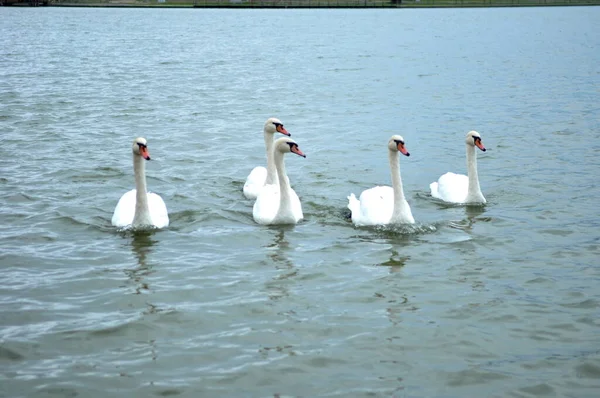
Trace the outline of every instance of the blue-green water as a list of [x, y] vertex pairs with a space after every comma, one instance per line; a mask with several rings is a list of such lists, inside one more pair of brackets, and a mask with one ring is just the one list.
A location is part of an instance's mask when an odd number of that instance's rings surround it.
[[[600, 224], [598, 198], [600, 115], [600, 7], [414, 10], [197, 10], [2, 8], [0, 17], [0, 397], [86, 397], [175, 395], [189, 397], [341, 396], [448, 397], [596, 397], [600, 387]], [[251, 203], [240, 192], [249, 170], [265, 161], [261, 126], [270, 115], [280, 118], [308, 158], [286, 157], [289, 177], [304, 206], [305, 220], [293, 227], [265, 227], [254, 224]], [[386, 144], [391, 134], [403, 134], [411, 156], [401, 159], [403, 185], [417, 223], [414, 227], [356, 229], [346, 217], [346, 196], [390, 181]], [[135, 136], [146, 136], [153, 160], [147, 164], [148, 186], [166, 201], [172, 221], [168, 229], [150, 233], [117, 232], [109, 223], [119, 197], [134, 186], [130, 145]], [[442, 206], [428, 196], [428, 185], [446, 171], [465, 172], [464, 135], [471, 129], [479, 131], [489, 152], [479, 154], [479, 179], [488, 203], [485, 207]]]

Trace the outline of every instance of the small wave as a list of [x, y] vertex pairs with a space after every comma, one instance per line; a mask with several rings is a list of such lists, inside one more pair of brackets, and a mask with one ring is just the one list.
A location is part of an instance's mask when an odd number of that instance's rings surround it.
[[15, 351], [9, 349], [4, 347], [0, 346], [0, 359], [6, 359], [12, 361], [18, 361], [24, 359], [24, 356]]
[[127, 235], [128, 233], [132, 233], [134, 235], [139, 234], [143, 234], [152, 233], [161, 230], [161, 229], [156, 227], [152, 225], [149, 225], [133, 227], [132, 225], [128, 225], [128, 226], [123, 227], [119, 227], [115, 230], [119, 233]]
[[428, 192], [421, 191], [415, 193], [414, 196], [419, 199], [422, 199], [438, 205], [442, 208], [462, 208], [481, 209], [485, 208], [486, 204], [482, 203], [454, 203], [446, 202], [440, 199], [434, 197]]
[[377, 226], [373, 227], [376, 231], [384, 234], [395, 235], [409, 235], [426, 234], [436, 232], [438, 228], [432, 224], [424, 224], [417, 223], [413, 224], [403, 224], [389, 225]]
[[[103, 181], [107, 178], [114, 178], [123, 176], [127, 174], [126, 172], [118, 168], [103, 166], [105, 167], [99, 167], [92, 170], [81, 171], [76, 173], [70, 173], [70, 177], [72, 182], [91, 182], [99, 180]], [[64, 173], [62, 170], [59, 172]]]
[[[428, 224], [416, 223], [414, 224], [399, 224], [391, 225], [367, 226], [355, 227], [361, 229], [374, 231], [380, 234], [391, 236], [398, 235], [412, 235], [432, 233], [438, 230], [437, 224]], [[344, 225], [354, 227], [351, 221], [351, 211], [346, 207], [325, 206], [312, 202], [306, 203], [315, 210], [314, 214], [320, 218], [322, 223], [329, 225]]]

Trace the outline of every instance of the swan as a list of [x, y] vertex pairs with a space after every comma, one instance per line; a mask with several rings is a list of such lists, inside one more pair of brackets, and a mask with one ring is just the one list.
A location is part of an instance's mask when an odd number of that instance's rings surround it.
[[398, 152], [406, 156], [410, 156], [409, 152], [407, 151], [403, 137], [398, 135], [393, 135], [388, 142], [388, 154], [392, 180], [392, 187], [386, 186], [378, 186], [369, 189], [362, 192], [358, 200], [352, 192], [348, 198], [349, 202], [348, 207], [351, 211], [351, 219], [355, 226], [367, 226], [408, 223], [413, 225], [414, 221], [410, 207], [404, 196], [400, 172]]
[[253, 207], [253, 217], [256, 223], [264, 225], [285, 224], [295, 224], [303, 218], [303, 214], [300, 201], [295, 191], [290, 187], [286, 172], [283, 156], [287, 153], [294, 153], [305, 158], [307, 157], [298, 147], [297, 143], [289, 137], [283, 137], [278, 139], [274, 142], [273, 153], [273, 161], [276, 168], [278, 181], [279, 185], [271, 184], [264, 187], [259, 194]]
[[430, 184], [431, 195], [435, 198], [452, 203], [480, 203], [485, 204], [486, 200], [481, 191], [478, 177], [477, 166], [477, 158], [475, 146], [485, 153], [486, 149], [483, 144], [479, 133], [475, 131], [469, 131], [466, 136], [466, 153], [468, 176], [453, 173], [449, 172], [441, 176], [438, 181]]
[[116, 206], [112, 219], [112, 225], [118, 227], [126, 227], [130, 226], [134, 228], [146, 227], [163, 228], [169, 226], [169, 219], [166, 206], [162, 198], [158, 194], [146, 192], [145, 160], [150, 160], [150, 155], [147, 146], [147, 142], [145, 138], [139, 137], [134, 140], [132, 147], [135, 182], [136, 188], [123, 194]]
[[258, 166], [253, 169], [248, 176], [244, 185], [243, 190], [244, 196], [248, 199], [256, 199], [259, 193], [265, 185], [272, 184], [277, 184], [277, 174], [273, 159], [272, 149], [273, 145], [274, 134], [278, 132], [287, 136], [291, 136], [284, 127], [281, 121], [276, 118], [269, 118], [265, 123], [263, 132], [267, 156], [267, 167]]

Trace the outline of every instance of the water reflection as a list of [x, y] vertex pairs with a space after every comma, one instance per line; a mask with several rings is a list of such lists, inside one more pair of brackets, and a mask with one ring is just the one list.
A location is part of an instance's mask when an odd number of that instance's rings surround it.
[[[478, 205], [476, 206], [466, 206], [465, 209], [466, 214], [467, 218], [473, 222], [480, 216], [485, 213], [486, 209], [486, 207], [484, 206]], [[486, 219], [484, 219], [484, 221], [489, 221]]]
[[[149, 254], [153, 251], [152, 247], [158, 242], [152, 238], [154, 231], [134, 231], [131, 236], [131, 245], [132, 251], [137, 261], [137, 267], [132, 269], [125, 270], [125, 272], [135, 286], [135, 294], [140, 294], [150, 289], [146, 278], [154, 272], [149, 264], [148, 259]], [[149, 309], [152, 313], [152, 308]]]
[[399, 272], [404, 266], [409, 259], [410, 261], [410, 256], [405, 256], [399, 255], [398, 251], [392, 248], [390, 257], [390, 259], [377, 265], [381, 266], [385, 266], [390, 267], [390, 273]]
[[406, 264], [411, 260], [411, 256], [402, 254], [403, 246], [396, 245], [396, 248], [392, 247], [390, 251], [389, 259], [377, 265], [388, 267], [389, 275], [385, 278], [384, 289], [381, 293], [377, 293], [376, 297], [383, 299], [385, 304], [385, 312], [387, 317], [391, 324], [395, 326], [402, 322], [402, 315], [408, 311], [414, 311], [417, 309], [408, 302], [408, 294], [404, 289], [399, 286], [403, 284], [398, 279], [403, 277], [401, 274]]
[[[138, 295], [150, 292], [150, 287], [148, 283], [148, 277], [154, 272], [150, 258], [151, 254], [154, 250], [153, 246], [159, 241], [153, 239], [154, 231], [131, 231], [131, 248], [134, 255], [137, 260], [137, 267], [125, 270], [126, 274], [135, 287], [135, 294]], [[146, 342], [148, 346], [149, 354], [153, 362], [158, 360], [158, 350], [156, 340], [149, 338]], [[142, 312], [145, 316], [160, 313], [160, 308], [149, 302], [145, 302], [146, 308]]]
[[472, 229], [474, 225], [478, 222], [482, 221], [487, 222], [491, 220], [491, 217], [481, 217], [481, 215], [485, 213], [486, 209], [485, 206], [477, 205], [468, 205], [464, 207], [466, 216], [467, 217], [459, 221], [451, 221], [449, 224], [450, 227], [464, 230], [468, 230]]
[[288, 256], [287, 253], [292, 250], [289, 243], [285, 237], [285, 233], [286, 229], [277, 229], [275, 234], [274, 241], [270, 244], [266, 246], [269, 250], [267, 255], [275, 265], [275, 268], [282, 271], [269, 282], [267, 282], [266, 286], [269, 292], [269, 298], [272, 300], [277, 300], [283, 297], [289, 296], [289, 291], [287, 287], [287, 282], [298, 274], [298, 270]]

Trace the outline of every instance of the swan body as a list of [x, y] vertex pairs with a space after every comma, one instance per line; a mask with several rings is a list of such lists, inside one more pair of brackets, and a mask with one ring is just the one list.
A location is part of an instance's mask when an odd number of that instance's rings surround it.
[[466, 137], [466, 147], [467, 169], [468, 175], [457, 174], [449, 172], [441, 176], [438, 181], [430, 184], [430, 188], [432, 197], [451, 203], [478, 203], [485, 204], [486, 200], [481, 191], [478, 177], [477, 166], [477, 157], [475, 147], [485, 152], [486, 150], [482, 142], [480, 134], [475, 131], [470, 131]]
[[134, 140], [132, 148], [136, 189], [131, 190], [122, 195], [114, 211], [112, 219], [112, 225], [121, 228], [129, 227], [136, 228], [143, 228], [147, 227], [158, 228], [163, 228], [169, 226], [169, 220], [167, 208], [162, 198], [158, 195], [154, 193], [148, 193], [146, 190], [145, 161], [150, 159], [147, 143], [144, 138], [140, 137]]
[[265, 185], [278, 185], [277, 172], [274, 164], [272, 148], [273, 146], [274, 135], [278, 132], [287, 136], [291, 135], [284, 127], [281, 121], [276, 118], [269, 118], [265, 123], [263, 132], [267, 157], [267, 167], [258, 166], [253, 169], [248, 176], [244, 185], [243, 190], [244, 196], [248, 199], [256, 199], [258, 195]]
[[404, 139], [398, 135], [393, 135], [388, 143], [388, 154], [392, 178], [392, 187], [386, 186], [377, 186], [362, 192], [358, 200], [352, 192], [348, 198], [349, 202], [348, 207], [351, 211], [352, 222], [357, 226], [366, 226], [396, 224], [414, 224], [414, 219], [410, 207], [404, 195], [401, 179], [398, 154], [401, 153], [406, 156], [411, 156], [404, 146]]
[[286, 224], [294, 224], [303, 219], [303, 215], [301, 203], [295, 191], [290, 187], [286, 172], [283, 156], [287, 153], [294, 153], [305, 158], [306, 156], [298, 147], [297, 143], [289, 137], [282, 137], [275, 141], [273, 149], [273, 158], [277, 173], [278, 185], [272, 184], [267, 184], [260, 192], [253, 206], [253, 219], [259, 224], [265, 225]]

